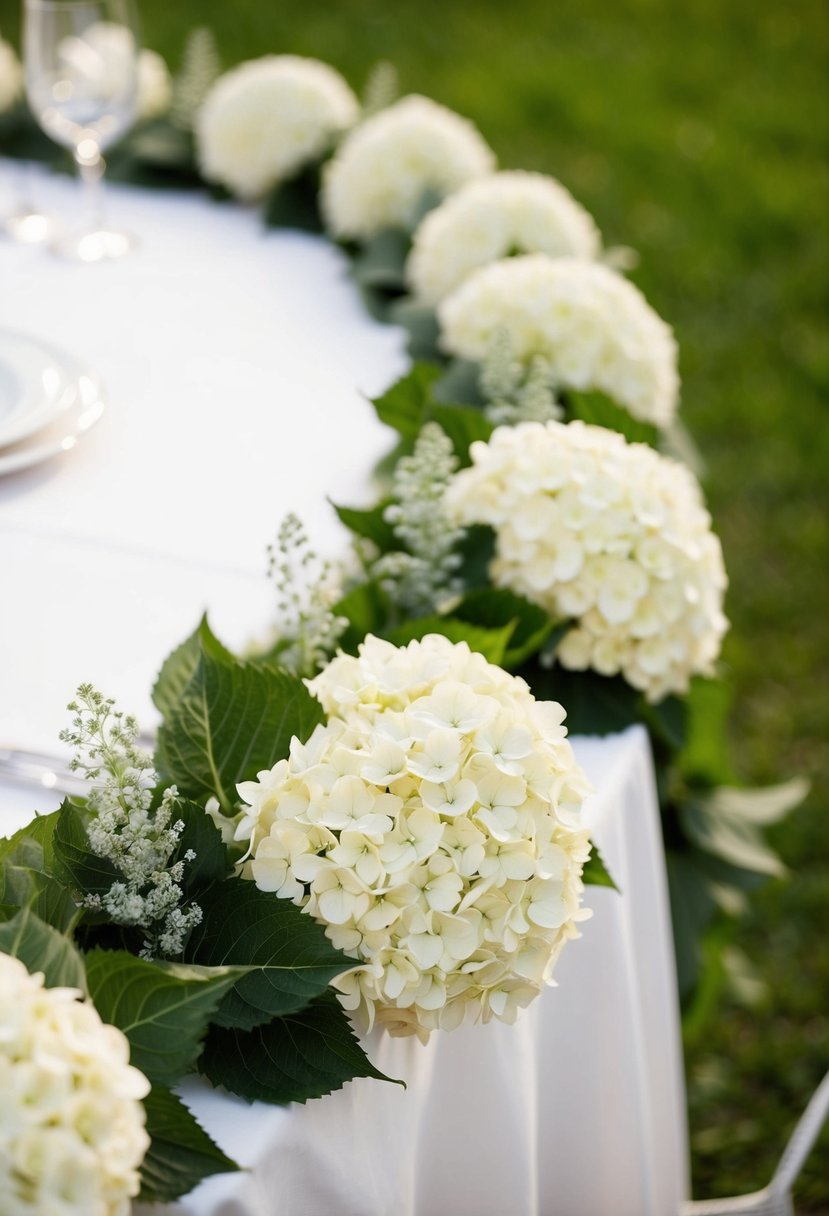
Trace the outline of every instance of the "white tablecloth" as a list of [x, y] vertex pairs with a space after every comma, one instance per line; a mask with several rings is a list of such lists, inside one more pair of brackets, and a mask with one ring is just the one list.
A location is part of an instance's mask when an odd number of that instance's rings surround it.
[[[294, 233], [265, 234], [254, 214], [195, 197], [114, 190], [113, 218], [142, 236], [141, 251], [118, 266], [77, 267], [54, 260], [41, 249], [0, 245], [0, 323], [63, 345], [102, 374], [111, 401], [105, 418], [70, 456], [0, 481], [0, 738], [53, 749], [75, 684], [89, 678], [151, 725], [148, 690], [159, 661], [209, 607], [216, 631], [233, 646], [241, 644], [268, 619], [270, 591], [262, 575], [264, 547], [285, 511], [298, 510], [323, 549], [336, 550], [342, 537], [324, 496], [349, 503], [365, 496], [365, 473], [389, 442], [359, 391], [377, 392], [405, 366], [399, 333], [370, 323], [343, 275], [343, 260], [327, 243]], [[200, 1216], [415, 1216], [514, 1213], [518, 1216], [670, 1216], [687, 1193], [685, 1109], [668, 910], [651, 764], [644, 733], [636, 729], [614, 739], [577, 741], [577, 753], [597, 788], [587, 813], [623, 894], [591, 888], [583, 940], [566, 948], [552, 988], [511, 1028], [496, 1024], [433, 1036], [429, 1044], [371, 1036], [367, 1050], [383, 1071], [408, 1081], [408, 1090], [361, 1079], [325, 1100], [287, 1109], [250, 1106], [188, 1082], [183, 1092], [218, 1141], [253, 1172], [208, 1181], [175, 1211]], [[0, 830], [11, 830], [53, 797], [0, 783]], [[60, 209], [68, 202], [69, 183], [38, 177], [38, 202]]]

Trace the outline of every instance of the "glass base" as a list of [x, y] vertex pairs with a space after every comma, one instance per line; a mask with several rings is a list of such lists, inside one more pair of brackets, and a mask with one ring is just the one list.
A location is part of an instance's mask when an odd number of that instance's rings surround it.
[[3, 225], [4, 230], [11, 239], [21, 244], [35, 244], [47, 242], [53, 238], [56, 230], [56, 223], [52, 217], [38, 211], [25, 208], [21, 208], [7, 217]]
[[128, 233], [112, 229], [96, 229], [82, 232], [65, 234], [50, 244], [52, 251], [62, 256], [86, 263], [93, 263], [119, 259], [130, 253], [138, 244], [137, 238]]

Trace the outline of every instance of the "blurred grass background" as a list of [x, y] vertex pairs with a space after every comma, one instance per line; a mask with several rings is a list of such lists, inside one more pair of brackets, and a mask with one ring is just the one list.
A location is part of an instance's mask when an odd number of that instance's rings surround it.
[[[829, 434], [825, 405], [829, 363], [824, 304], [828, 278], [829, 9], [822, 0], [557, 0], [418, 0], [344, 0], [324, 5], [292, 0], [267, 5], [255, 0], [140, 0], [145, 40], [176, 66], [188, 28], [207, 23], [217, 34], [225, 66], [263, 53], [288, 51], [323, 58], [338, 67], [358, 89], [381, 58], [395, 63], [403, 91], [421, 91], [473, 118], [506, 166], [548, 171], [562, 180], [596, 217], [607, 244], [631, 244], [642, 256], [634, 278], [658, 312], [674, 325], [680, 344], [684, 416], [708, 460], [707, 492], [732, 578], [728, 610], [734, 625], [723, 656], [737, 689], [730, 736], [740, 775], [748, 783], [769, 783], [803, 772], [813, 780], [812, 797], [772, 837], [790, 869], [789, 881], [769, 883], [754, 899], [749, 917], [711, 942], [711, 967], [685, 1031], [694, 1193], [699, 1198], [744, 1192], [765, 1185], [792, 1126], [829, 1062], [829, 778], [825, 748], [829, 733]], [[796, 1192], [798, 1212], [829, 1212], [829, 1136], [825, 1133]], [[17, 36], [15, 13], [2, 17], [6, 35]]]

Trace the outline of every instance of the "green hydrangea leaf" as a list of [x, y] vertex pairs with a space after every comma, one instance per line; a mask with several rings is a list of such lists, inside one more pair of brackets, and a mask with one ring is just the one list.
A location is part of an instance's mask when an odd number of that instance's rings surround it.
[[224, 811], [230, 811], [237, 801], [236, 784], [273, 765], [287, 754], [292, 735], [305, 740], [324, 717], [320, 706], [297, 676], [277, 667], [259, 663], [247, 663], [229, 656], [212, 635], [205, 621], [199, 629], [200, 652], [197, 666], [175, 706], [167, 713], [159, 732], [156, 762], [165, 784], [175, 784], [183, 795], [199, 803], [215, 795]]
[[723, 680], [696, 678], [691, 681], [690, 693], [685, 699], [688, 717], [686, 741], [679, 762], [683, 773], [690, 782], [711, 785], [727, 784], [735, 780], [728, 752], [727, 722], [734, 692]]
[[665, 745], [672, 750], [678, 752], [684, 747], [688, 736], [688, 720], [689, 716], [687, 702], [676, 696], [668, 696], [654, 706], [643, 702], [644, 716], [651, 731]]
[[352, 274], [356, 282], [365, 287], [400, 292], [406, 287], [405, 266], [410, 246], [410, 237], [403, 229], [389, 228], [380, 231], [369, 238], [353, 256], [352, 265]]
[[55, 870], [53, 837], [60, 812], [54, 812], [46, 816], [38, 816], [8, 839], [0, 840], [0, 919], [4, 909], [10, 917], [15, 909], [27, 907], [48, 924], [64, 933], [77, 921], [78, 910], [71, 891], [57, 876]]
[[390, 631], [386, 636], [393, 644], [401, 646], [430, 634], [440, 634], [455, 642], [467, 642], [471, 649], [480, 652], [489, 662], [503, 667], [506, 653], [517, 624], [514, 620], [499, 628], [486, 628], [449, 616], [434, 615], [411, 620]]
[[491, 589], [489, 570], [496, 550], [496, 540], [494, 531], [489, 525], [473, 525], [466, 530], [466, 535], [457, 547], [462, 560], [460, 571], [468, 593], [477, 589]]
[[122, 875], [109, 859], [96, 856], [91, 850], [85, 825], [83, 808], [67, 798], [59, 809], [58, 818], [53, 835], [55, 866], [58, 876], [70, 886], [82, 892], [99, 894], [109, 890], [114, 882], [121, 881]]
[[89, 993], [103, 1020], [120, 1028], [131, 1043], [131, 1060], [155, 1085], [172, 1086], [192, 1068], [202, 1048], [202, 1042], [209, 1023], [225, 994], [244, 972], [232, 967], [208, 967], [147, 961], [125, 951], [96, 949], [86, 955], [86, 971]]
[[232, 879], [216, 885], [201, 901], [204, 918], [192, 933], [187, 949], [187, 959], [206, 966], [244, 965], [249, 969], [222, 1001], [214, 1021], [219, 1025], [247, 1030], [277, 1015], [283, 1016], [300, 1010], [325, 991], [332, 979], [353, 965], [353, 960], [332, 947], [322, 927], [289, 901], [259, 890], [251, 881]]
[[340, 647], [347, 653], [356, 654], [358, 646], [368, 634], [380, 635], [385, 629], [389, 614], [388, 598], [375, 582], [371, 580], [355, 586], [332, 607], [332, 612], [347, 619], [349, 624], [339, 641]]
[[566, 724], [570, 735], [605, 735], [618, 732], [642, 720], [641, 696], [621, 677], [604, 677], [589, 671], [570, 672], [557, 665], [546, 669], [534, 661], [519, 669], [518, 674], [525, 678], [537, 699], [559, 701], [567, 712]]
[[420, 362], [414, 364], [411, 370], [380, 397], [372, 400], [379, 419], [407, 439], [414, 440], [429, 417], [433, 402], [433, 388], [441, 371], [430, 363]]
[[608, 869], [596, 844], [593, 842], [591, 846], [591, 854], [582, 872], [582, 880], [587, 885], [610, 887], [619, 892], [619, 888]]
[[343, 524], [355, 535], [372, 541], [382, 554], [399, 547], [392, 525], [385, 520], [384, 514], [390, 500], [386, 500], [369, 509], [361, 509], [337, 506], [333, 504], [338, 516]]
[[470, 406], [481, 408], [486, 402], [480, 386], [481, 366], [478, 362], [454, 357], [434, 388], [434, 399], [440, 403]]
[[325, 230], [319, 206], [320, 180], [319, 165], [313, 165], [289, 180], [279, 183], [266, 197], [263, 209], [263, 218], [267, 227], [297, 230], [318, 233]]
[[168, 657], [163, 664], [152, 690], [152, 700], [158, 710], [165, 716], [174, 710], [195, 673], [199, 663], [203, 645], [209, 644], [211, 654], [230, 663], [234, 662], [234, 657], [210, 631], [205, 615], [194, 630]]
[[337, 1090], [347, 1081], [360, 1077], [391, 1080], [372, 1065], [359, 1043], [346, 1016], [333, 993], [327, 993], [302, 1012], [274, 1020], [247, 1033], [232, 1029], [211, 1028], [199, 1065], [200, 1070], [210, 1081], [250, 1101], [261, 1100], [272, 1104], [301, 1103]]
[[660, 433], [656, 427], [633, 417], [628, 411], [600, 392], [579, 392], [568, 390], [565, 400], [568, 418], [581, 420], [586, 423], [621, 433], [628, 442], [639, 442], [654, 447], [659, 447]]
[[143, 1102], [146, 1115], [146, 1129], [151, 1139], [151, 1144], [142, 1164], [140, 1174], [141, 1186], [137, 1201], [147, 1203], [170, 1202], [188, 1193], [203, 1179], [216, 1174], [239, 1171], [239, 1166], [218, 1147], [178, 1096], [163, 1088], [154, 1086]]
[[[198, 896], [200, 891], [226, 876], [230, 867], [227, 850], [220, 831], [201, 805], [183, 799], [176, 806], [173, 813], [173, 821], [181, 820], [184, 824], [177, 848], [169, 863], [174, 864], [180, 860], [185, 861], [181, 886], [187, 896]], [[190, 850], [196, 855], [192, 860], [185, 860], [185, 855]]]
[[431, 419], [440, 425], [451, 441], [457, 458], [461, 467], [467, 467], [470, 463], [469, 450], [472, 443], [477, 441], [488, 442], [495, 428], [479, 409], [468, 406], [435, 404], [431, 410]]
[[669, 852], [666, 858], [678, 985], [681, 998], [686, 1001], [693, 992], [699, 976], [701, 961], [701, 947], [704, 931], [717, 911], [717, 905], [706, 876], [696, 863], [694, 855], [686, 856]]
[[416, 361], [426, 360], [435, 363], [441, 362], [443, 357], [439, 347], [440, 327], [436, 311], [431, 308], [423, 306], [408, 298], [394, 300], [389, 309], [389, 320], [405, 329], [408, 335], [408, 352], [411, 358]]
[[509, 646], [505, 652], [503, 665], [509, 669], [513, 669], [526, 661], [546, 644], [556, 627], [556, 623], [543, 609], [520, 596], [506, 589], [483, 587], [468, 593], [453, 610], [453, 615], [471, 623], [492, 628], [515, 622]]
[[31, 973], [43, 972], [46, 987], [67, 987], [80, 989], [83, 993], [88, 989], [83, 957], [70, 940], [63, 934], [43, 921], [28, 908], [24, 908], [0, 925], [0, 952], [20, 959]]

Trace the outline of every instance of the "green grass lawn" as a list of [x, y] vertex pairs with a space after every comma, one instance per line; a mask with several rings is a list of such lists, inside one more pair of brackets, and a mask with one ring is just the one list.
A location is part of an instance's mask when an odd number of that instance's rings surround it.
[[[245, 0], [142, 0], [145, 40], [176, 63], [188, 27], [201, 22], [215, 29], [226, 64], [275, 50], [328, 59], [359, 88], [377, 59], [393, 61], [404, 90], [424, 92], [474, 118], [506, 166], [545, 170], [559, 177], [594, 214], [608, 244], [632, 244], [642, 256], [634, 277], [658, 311], [674, 325], [680, 343], [684, 414], [708, 462], [707, 492], [730, 567], [732, 631], [723, 656], [738, 691], [730, 730], [739, 772], [745, 781], [763, 784], [804, 772], [814, 780], [810, 802], [774, 833], [791, 873], [788, 883], [771, 883], [756, 896], [750, 916], [721, 942], [731, 966], [712, 971], [686, 1036], [695, 1195], [706, 1197], [749, 1190], [765, 1184], [794, 1121], [829, 1062], [829, 831], [825, 745], [829, 734], [829, 510], [829, 440], [824, 397], [829, 359], [822, 305], [827, 282], [827, 171], [829, 16], [822, 0], [689, 0], [515, 1], [423, 0], [416, 4], [347, 0], [325, 5]], [[829, 1211], [829, 1171], [816, 1152], [797, 1193], [799, 1212]]]

